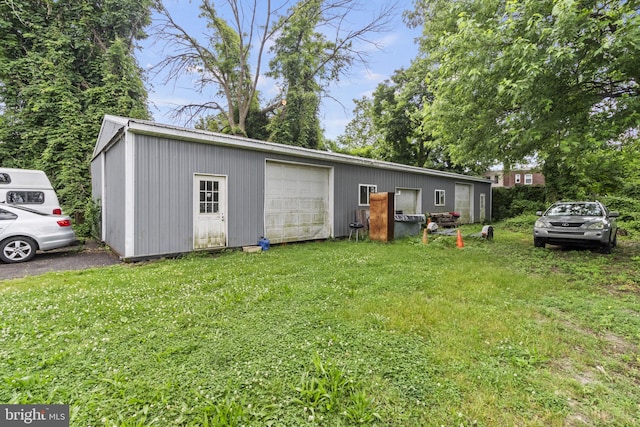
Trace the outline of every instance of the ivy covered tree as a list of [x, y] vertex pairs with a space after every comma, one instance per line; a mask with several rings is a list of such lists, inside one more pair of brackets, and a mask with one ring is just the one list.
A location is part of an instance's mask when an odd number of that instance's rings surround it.
[[142, 79], [142, 73], [133, 56], [136, 40], [145, 36], [143, 29], [150, 21], [150, 1], [113, 0], [101, 1], [72, 0], [46, 1], [31, 0], [16, 2], [0, 2], [0, 140], [0, 165], [8, 167], [45, 169], [57, 190], [64, 208], [69, 213], [83, 210], [91, 192], [89, 162], [104, 114], [112, 114], [148, 119], [147, 94]]
[[[454, 1], [442, 0], [416, 0], [414, 13], [407, 15], [412, 24], [423, 26], [421, 49], [427, 65], [427, 81], [434, 95], [433, 103], [426, 104], [423, 113], [423, 126], [431, 130], [438, 144], [446, 147], [456, 162], [476, 161], [487, 166], [499, 160], [508, 167], [534, 155], [540, 160], [545, 175], [553, 176], [548, 185], [563, 182], [568, 184], [551, 190], [560, 197], [572, 187], [582, 186], [588, 193], [606, 191], [600, 184], [618, 171], [620, 141], [632, 134], [637, 138], [640, 115], [640, 4], [637, 0], [525, 0], [517, 1], [483, 0]], [[614, 178], [606, 187], [615, 189], [618, 184]]]
[[326, 36], [316, 29], [325, 18], [322, 15], [323, 0], [311, 0], [296, 4], [287, 16], [281, 18], [282, 22], [278, 24], [281, 28], [280, 32], [270, 50], [275, 55], [270, 63], [270, 70], [266, 75], [283, 81], [283, 101], [278, 113], [274, 115], [269, 125], [271, 140], [290, 145], [296, 145], [316, 149], [321, 145], [322, 135], [319, 118], [320, 100], [324, 85], [338, 77], [344, 67], [349, 65], [352, 60], [347, 50], [335, 43], [329, 41]]

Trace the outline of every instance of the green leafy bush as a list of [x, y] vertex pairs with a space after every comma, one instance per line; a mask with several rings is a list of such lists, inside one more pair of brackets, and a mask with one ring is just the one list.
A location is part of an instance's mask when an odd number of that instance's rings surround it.
[[522, 214], [512, 218], [507, 219], [502, 222], [505, 228], [514, 231], [533, 231], [533, 226], [538, 217], [534, 214], [528, 213], [526, 214]]
[[619, 212], [618, 224], [620, 228], [630, 232], [640, 232], [640, 200], [632, 197], [608, 196], [601, 199], [601, 200], [610, 210]]
[[526, 213], [534, 213], [539, 210], [544, 210], [548, 204], [546, 199], [547, 195], [545, 187], [537, 186], [518, 186], [510, 188], [494, 188], [492, 192], [492, 215], [493, 221], [499, 221], [507, 218], [511, 218]]
[[101, 240], [101, 205], [99, 200], [94, 200], [93, 198], [89, 198], [86, 203], [83, 211], [76, 211], [76, 218], [82, 218], [82, 221], [76, 221], [74, 228], [78, 236], [88, 238], [93, 238], [97, 240]]

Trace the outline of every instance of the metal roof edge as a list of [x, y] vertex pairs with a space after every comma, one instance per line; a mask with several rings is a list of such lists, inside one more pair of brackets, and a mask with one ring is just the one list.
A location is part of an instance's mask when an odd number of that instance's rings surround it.
[[186, 141], [233, 147], [265, 152], [336, 162], [354, 165], [406, 172], [412, 172], [427, 175], [462, 179], [460, 180], [488, 183], [492, 181], [487, 178], [412, 166], [337, 153], [287, 145], [201, 130], [158, 123], [146, 120], [126, 118], [117, 116], [105, 116], [105, 121], [109, 120], [126, 126], [127, 130], [135, 133], [163, 137], [171, 137]]
[[[105, 115], [102, 122], [91, 159], [92, 162], [100, 153], [104, 151], [113, 144], [115, 138], [124, 131], [124, 128], [128, 125], [129, 119], [124, 117], [109, 115]], [[107, 123], [112, 123], [119, 125], [115, 131], [111, 132], [107, 135]]]

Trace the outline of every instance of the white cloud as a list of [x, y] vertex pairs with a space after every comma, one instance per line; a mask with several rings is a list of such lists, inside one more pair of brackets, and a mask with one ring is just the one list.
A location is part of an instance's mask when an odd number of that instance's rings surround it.
[[350, 117], [342, 117], [344, 118], [339, 118], [325, 119], [323, 122], [325, 130], [324, 134], [326, 138], [331, 139], [335, 139], [343, 133], [346, 126], [350, 121]]
[[373, 72], [369, 69], [365, 69], [362, 74], [364, 79], [369, 82], [379, 83], [386, 79], [388, 76], [378, 73]]
[[390, 33], [374, 41], [375, 44], [380, 47], [383, 51], [390, 47], [391, 46], [395, 45], [397, 41], [401, 39], [401, 38], [400, 34], [396, 32], [397, 33]]
[[269, 98], [278, 95], [280, 92], [280, 88], [276, 79], [262, 75], [260, 75], [258, 81], [257, 88], [260, 92], [263, 97]]

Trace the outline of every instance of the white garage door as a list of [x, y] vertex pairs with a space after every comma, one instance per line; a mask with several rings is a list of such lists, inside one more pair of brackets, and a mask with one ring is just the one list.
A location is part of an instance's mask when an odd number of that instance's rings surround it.
[[276, 243], [330, 238], [331, 233], [330, 204], [330, 169], [312, 166], [269, 161], [266, 166], [265, 223], [265, 235], [271, 242]]
[[469, 223], [473, 222], [472, 209], [472, 186], [464, 184], [455, 184], [455, 211], [460, 213], [460, 221], [463, 223]]

